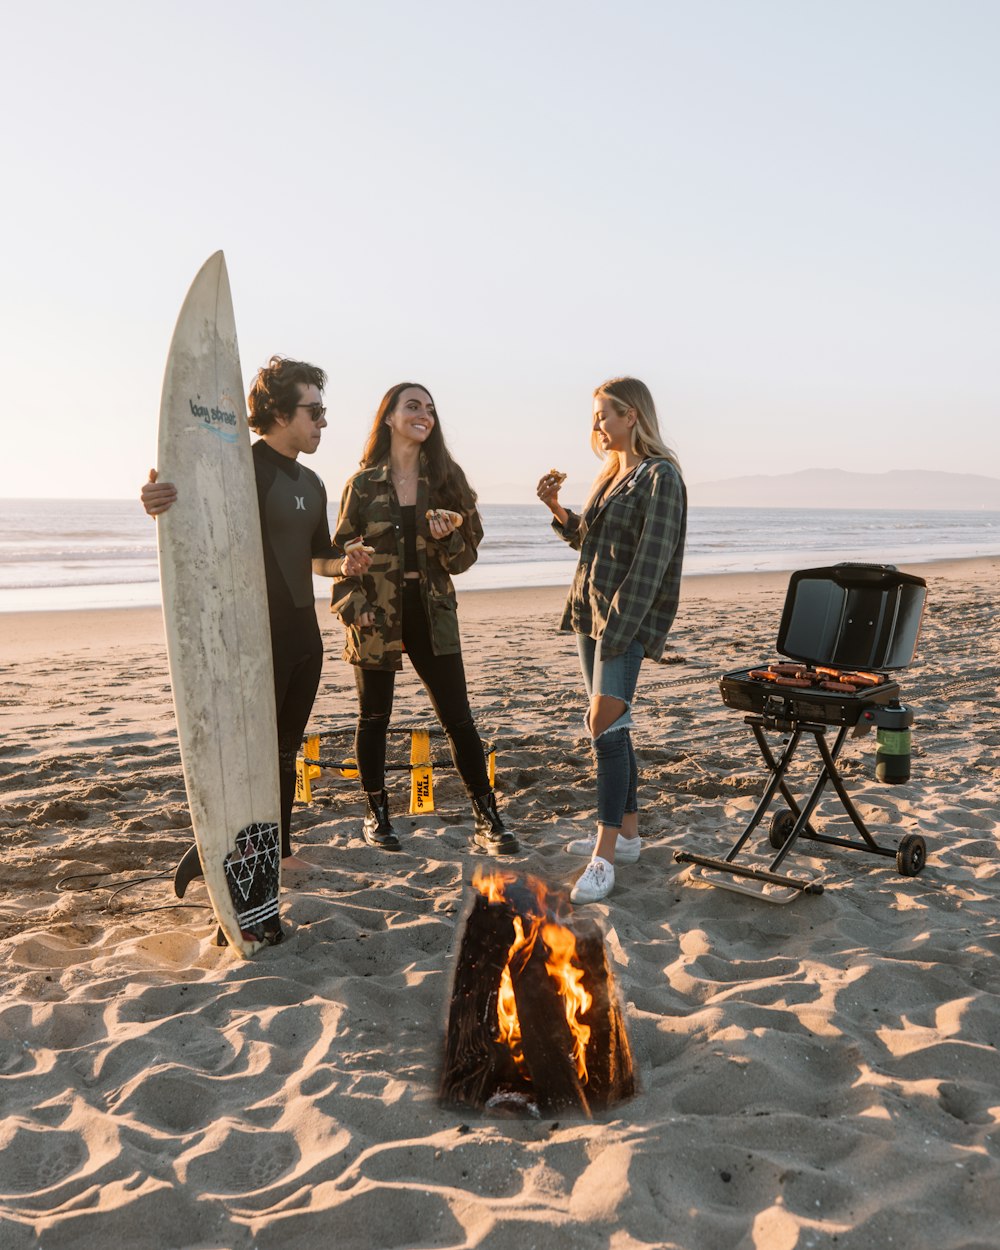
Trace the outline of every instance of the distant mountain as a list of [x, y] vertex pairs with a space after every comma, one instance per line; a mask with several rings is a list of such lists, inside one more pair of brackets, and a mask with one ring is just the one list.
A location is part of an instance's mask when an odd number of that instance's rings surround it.
[[894, 470], [878, 473], [853, 472], [835, 469], [815, 468], [787, 474], [743, 476], [718, 481], [689, 484], [689, 502], [696, 506], [960, 510], [981, 510], [1000, 511], [1000, 479], [982, 475], [920, 470]]

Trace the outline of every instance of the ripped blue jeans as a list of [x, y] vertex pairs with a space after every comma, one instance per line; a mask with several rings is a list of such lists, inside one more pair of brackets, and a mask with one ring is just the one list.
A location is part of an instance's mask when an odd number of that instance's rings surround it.
[[[596, 738], [592, 740], [597, 766], [597, 817], [599, 824], [620, 829], [625, 814], [638, 812], [637, 793], [638, 770], [630, 732], [632, 725], [631, 706], [644, 653], [641, 643], [634, 640], [622, 654], [604, 660], [601, 654], [601, 641], [578, 633], [577, 639], [584, 682], [589, 701], [595, 695], [606, 695], [620, 700], [626, 704], [623, 714]], [[587, 721], [589, 733], [589, 706]]]

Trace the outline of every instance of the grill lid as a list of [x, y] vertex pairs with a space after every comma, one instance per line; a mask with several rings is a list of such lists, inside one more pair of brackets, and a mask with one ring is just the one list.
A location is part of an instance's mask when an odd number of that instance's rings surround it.
[[910, 665], [915, 651], [926, 595], [925, 580], [897, 570], [894, 566], [853, 563], [841, 563], [834, 566], [796, 571], [791, 575], [777, 640], [777, 651], [790, 658], [811, 663], [858, 669], [885, 670], [901, 669]]

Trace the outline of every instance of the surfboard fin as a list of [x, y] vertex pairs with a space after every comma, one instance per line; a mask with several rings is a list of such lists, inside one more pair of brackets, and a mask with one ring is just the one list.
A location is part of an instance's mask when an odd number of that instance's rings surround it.
[[177, 898], [183, 898], [187, 888], [191, 881], [204, 876], [197, 845], [192, 845], [187, 851], [177, 865], [174, 876], [174, 888]]

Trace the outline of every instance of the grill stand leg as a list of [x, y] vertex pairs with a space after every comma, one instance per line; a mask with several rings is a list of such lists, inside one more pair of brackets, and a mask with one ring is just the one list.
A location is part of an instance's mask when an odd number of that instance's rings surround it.
[[[758, 826], [766, 813], [776, 793], [779, 789], [793, 811], [798, 815], [798, 806], [786, 784], [784, 778], [801, 737], [801, 729], [797, 727], [793, 730], [782, 754], [780, 761], [776, 762], [768, 744], [758, 724], [748, 717], [746, 722], [750, 725], [765, 760], [772, 775], [758, 804], [745, 830], [725, 857], [726, 861], [732, 861]], [[777, 862], [771, 866], [773, 870], [784, 856], [780, 856]]]
[[842, 848], [860, 850], [892, 858], [896, 858], [896, 850], [881, 846], [875, 841], [847, 792], [836, 764], [836, 759], [847, 733], [847, 726], [840, 729], [832, 751], [827, 744], [824, 730], [820, 727], [809, 726], [816, 739], [817, 746], [824, 763], [822, 777], [830, 781], [847, 813], [863, 839], [859, 841], [823, 834], [809, 829], [803, 833], [806, 838]]
[[[822, 893], [823, 885], [817, 882], [789, 877], [777, 871], [800, 837], [847, 849], [860, 850], [894, 858], [897, 851], [877, 845], [846, 790], [836, 762], [847, 736], [848, 726], [841, 726], [831, 749], [826, 740], [826, 726], [807, 722], [788, 723], [778, 726], [761, 716], [752, 715], [745, 718], [745, 723], [750, 727], [771, 776], [746, 828], [723, 859], [681, 851], [675, 853], [675, 862], [695, 864], [739, 876], [788, 887], [807, 893]], [[737, 855], [760, 824], [778, 791], [796, 819], [792, 829], [766, 870], [745, 867], [734, 862]], [[823, 763], [820, 772], [805, 801], [801, 806], [784, 780], [803, 732], [813, 734]], [[864, 841], [850, 840], [820, 833], [809, 822], [828, 782], [832, 785], [845, 810]], [[763, 733], [765, 726], [790, 731], [790, 736], [778, 760], [775, 756]]]
[[[770, 866], [770, 871], [776, 871], [790, 850], [796, 839], [806, 830], [809, 836], [815, 836], [816, 832], [809, 823], [809, 817], [816, 806], [827, 777], [822, 774], [808, 802], [804, 818], [798, 802], [786, 783], [784, 778], [801, 735], [803, 727], [798, 725], [793, 731], [778, 762], [777, 763], [762, 730], [763, 719], [756, 717], [746, 717], [746, 723], [750, 726], [762, 756], [773, 775], [755, 814], [755, 825], [762, 819], [778, 789], [797, 821], [782, 848]], [[839, 751], [839, 745], [834, 749]]]

